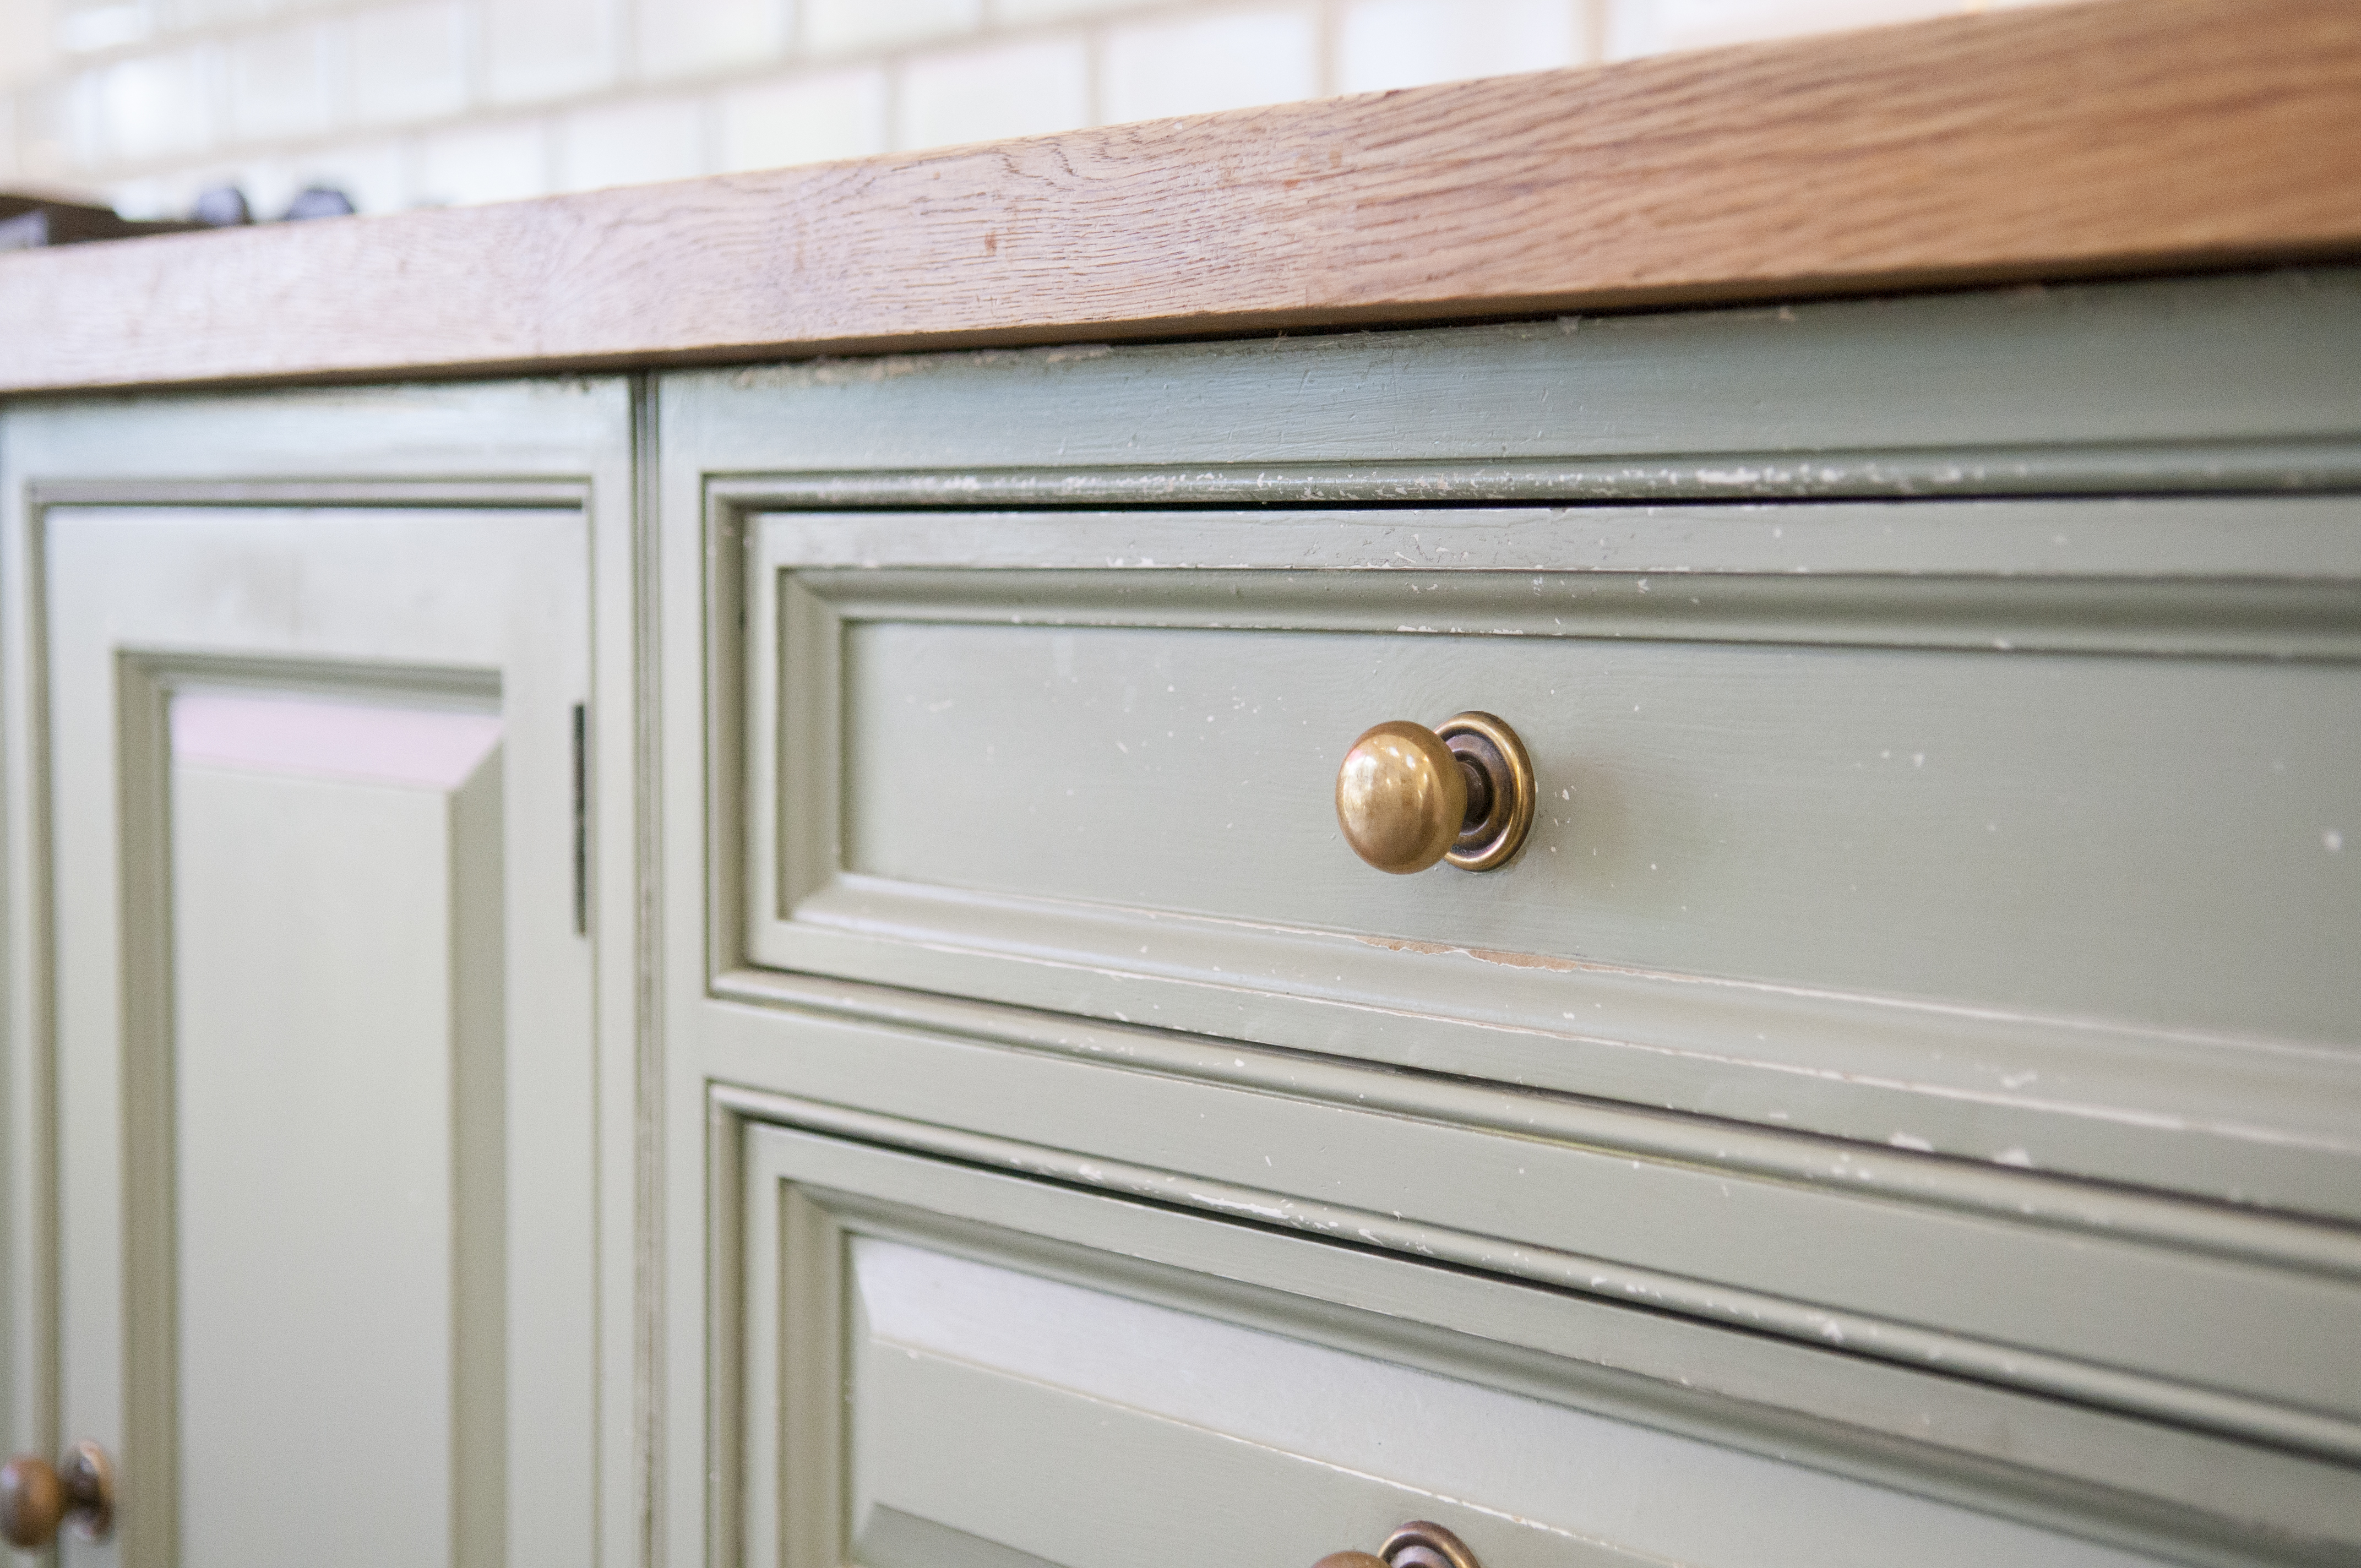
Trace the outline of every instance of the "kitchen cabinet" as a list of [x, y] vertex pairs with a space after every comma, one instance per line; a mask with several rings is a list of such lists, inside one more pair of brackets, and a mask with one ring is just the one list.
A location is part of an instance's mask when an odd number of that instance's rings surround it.
[[[1419, 1519], [1483, 1563], [2340, 1562], [2361, 1549], [2351, 938], [2361, 924], [2356, 623], [2361, 278], [2323, 270], [1565, 323], [651, 375], [41, 402], [6, 411], [11, 1015], [11, 1408], [32, 1449], [90, 1441], [114, 1464], [114, 1530], [62, 1545], [67, 1563], [420, 1562], [1132, 1563], [1216, 1520], [1284, 1561], [1378, 1548]], [[1336, 817], [1338, 763], [1373, 723], [1493, 712], [1530, 761], [1532, 831], [1503, 866], [1387, 875], [1355, 857]]]
[[[0, 259], [0, 1423], [16, 1463], [0, 1516], [48, 1525], [112, 1474], [108, 1529], [59, 1536], [60, 1563], [1111, 1567], [1205, 1552], [1314, 1568], [1531, 1568], [1619, 1563], [2335, 1564], [2361, 1559], [2361, 278], [2349, 137], [2361, 42], [2334, 5], [2040, 7], [1888, 33], [502, 208], [137, 243]], [[1388, 833], [1433, 855], [1510, 823], [1509, 852], [1389, 875]]]
[[[1559, 323], [655, 376], [46, 403], [7, 412], [13, 1086], [12, 1400], [20, 1426], [113, 1457], [116, 1526], [66, 1562], [588, 1562], [654, 1539], [678, 1561], [1118, 1563], [1220, 1518], [1288, 1558], [1378, 1547], [1411, 1519], [1443, 1526], [1481, 1562], [2334, 1562], [2361, 1549], [2352, 1071], [2356, 749], [2356, 277], [2323, 271]], [[1535, 797], [1530, 838], [1497, 870], [1374, 871], [1339, 832], [1337, 764], [1369, 725], [1482, 707], [1522, 738]]]
[[19, 1238], [10, 1317], [19, 1343], [47, 1341], [50, 1378], [10, 1392], [115, 1460], [116, 1528], [101, 1542], [64, 1536], [68, 1563], [588, 1563], [598, 1553], [603, 1442], [629, 1422], [603, 1368], [601, 1247], [630, 1229], [605, 1181], [631, 1167], [628, 1075], [622, 1116], [602, 1120], [596, 846], [597, 557], [623, 510], [627, 389], [610, 383], [53, 408], [9, 417], [12, 776], [16, 837], [16, 1016], [54, 1043], [18, 1056], [11, 1175], [49, 1198], [55, 1228]]
[[[2361, 683], [2350, 660], [2361, 519], [2348, 493], [2361, 290], [2327, 271], [1322, 338], [676, 373], [658, 381], [666, 799], [701, 798], [704, 820], [667, 811], [668, 916], [671, 1015], [669, 1234], [727, 1221], [670, 1298], [672, 1365], [733, 1345], [699, 1403], [675, 1383], [672, 1517], [713, 1519], [725, 1561], [1126, 1563], [1228, 1508], [1283, 1559], [1374, 1547], [1408, 1518], [1445, 1524], [1485, 1562], [1923, 1562], [1936, 1541], [1983, 1561], [2341, 1561], [2354, 1553], [2356, 1266], [2350, 948], [2361, 897], [2343, 825], [2361, 813]], [[1504, 867], [1383, 874], [1339, 831], [1338, 764], [1372, 724], [1489, 712], [1523, 738], [1537, 795], [1529, 839]], [[1499, 1430], [1559, 1486], [1448, 1469], [1473, 1443], [1378, 1417], [1379, 1391]], [[1870, 1488], [1783, 1512], [1686, 1467], [1709, 1452]], [[1576, 1329], [1595, 1312], [1668, 1336], [1642, 1365]], [[1593, 1441], [1640, 1465], [1626, 1491], [1585, 1491]], [[1258, 1273], [1224, 1250], [1249, 1231], [1288, 1261]], [[1646, 1497], [1687, 1497], [1697, 1536], [1669, 1530]], [[1989, 1542], [1937, 1505], [2032, 1532]], [[1097, 1218], [1037, 1230], [1035, 1202]]]

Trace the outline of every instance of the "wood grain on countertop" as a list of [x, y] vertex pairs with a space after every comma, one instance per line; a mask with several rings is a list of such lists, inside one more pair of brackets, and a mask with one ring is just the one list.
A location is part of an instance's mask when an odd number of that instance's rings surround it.
[[2361, 6], [2349, 0], [2090, 0], [1779, 43], [493, 206], [306, 223], [0, 256], [0, 392], [268, 379], [346, 379], [752, 359], [830, 353], [1183, 335], [1838, 293], [2361, 256]]

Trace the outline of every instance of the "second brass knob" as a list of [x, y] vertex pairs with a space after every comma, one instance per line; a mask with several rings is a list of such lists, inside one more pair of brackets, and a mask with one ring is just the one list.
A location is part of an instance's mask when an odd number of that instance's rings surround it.
[[1526, 837], [1533, 812], [1534, 784], [1530, 761], [1516, 731], [1492, 715], [1467, 711], [1432, 730], [1406, 719], [1384, 722], [1364, 732], [1347, 751], [1337, 778], [1335, 800], [1340, 828], [1356, 853], [1377, 869], [1401, 875], [1422, 871], [1446, 859], [1463, 870], [1488, 871], [1511, 860]]
[[100, 1445], [84, 1439], [69, 1447], [55, 1468], [38, 1455], [18, 1454], [0, 1466], [0, 1535], [11, 1544], [28, 1551], [48, 1544], [62, 1522], [71, 1521], [86, 1539], [102, 1540], [111, 1528], [114, 1504], [113, 1464]]

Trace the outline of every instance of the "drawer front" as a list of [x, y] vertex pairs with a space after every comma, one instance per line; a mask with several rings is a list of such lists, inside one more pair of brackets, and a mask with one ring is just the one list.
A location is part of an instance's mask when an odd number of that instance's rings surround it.
[[[2361, 1095], [2361, 503], [2331, 498], [1311, 513], [757, 514], [745, 534], [746, 954], [757, 963], [1023, 1003], [2352, 1215]], [[1531, 749], [1540, 802], [1524, 850], [1500, 871], [1384, 875], [1345, 848], [1333, 806], [1337, 764], [1357, 733], [1388, 718], [1433, 724], [1465, 707], [1499, 714]]]
[[[2126, 1564], [2158, 1561], [2334, 1561], [2353, 1548], [2334, 1523], [2345, 1479], [2337, 1471], [2026, 1399], [1964, 1412], [1949, 1379], [1886, 1371], [1869, 1384], [1841, 1353], [1793, 1350], [1517, 1285], [756, 1123], [742, 1130], [742, 1359], [719, 1365], [726, 1407], [741, 1412], [722, 1508], [743, 1528], [745, 1561], [791, 1564], [1129, 1564], [1199, 1553], [1301, 1566], [1347, 1547], [1370, 1552], [1405, 1520], [1431, 1519], [1461, 1537], [1487, 1568], [1572, 1564]], [[1895, 1432], [1961, 1420], [2005, 1432], [2015, 1463], [1970, 1464]], [[2145, 1499], [2087, 1482], [2109, 1457], [2158, 1486], [2202, 1474], [2182, 1497]], [[1610, 1365], [1642, 1337], [1664, 1334], [1652, 1372]], [[2232, 1512], [2287, 1511], [2262, 1531], [2199, 1510], [2234, 1499]]]

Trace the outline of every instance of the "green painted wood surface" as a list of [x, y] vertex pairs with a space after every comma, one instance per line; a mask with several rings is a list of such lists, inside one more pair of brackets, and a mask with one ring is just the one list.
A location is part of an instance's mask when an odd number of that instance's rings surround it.
[[[2317, 1453], [2348, 1464], [2360, 1449], [2339, 1363], [2361, 1276], [2345, 1233], [2303, 1226], [2274, 1257], [2260, 1229], [2207, 1237], [2201, 1204], [2103, 1215], [2063, 1212], [2071, 1184], [2026, 1176], [1982, 1198], [1938, 1185], [1911, 1190], [1899, 1165], [1839, 1164], [1816, 1182], [1737, 1169], [1737, 1148], [1633, 1157], [1629, 1132], [1604, 1122], [1579, 1134], [1532, 1121], [1515, 1128], [1513, 1097], [1503, 1095], [1492, 1126], [1464, 1125], [1469, 1107], [1437, 1104], [1422, 1118], [1384, 1102], [1386, 1075], [1367, 1069], [1272, 1084], [1262, 1091], [1204, 1079], [1234, 1047], [1202, 1047], [1202, 1059], [1158, 1059], [1120, 1032], [986, 1046], [964, 1036], [974, 1023], [955, 1008], [923, 1033], [804, 1020], [770, 1046], [757, 1018], [730, 1031], [729, 1078], [778, 1077], [816, 1102], [867, 1105], [900, 1124], [975, 1130], [918, 1143], [932, 1153], [1032, 1170], [1022, 1147], [1061, 1149], [1060, 1178], [1360, 1244], [1827, 1349]], [[862, 1111], [828, 1130], [872, 1136]], [[2131, 1300], [2173, 1303], [2170, 1311], [2125, 1314]]]
[[[2361, 286], [2326, 272], [1250, 344], [946, 356], [667, 377], [662, 398], [670, 526], [705, 523], [705, 619], [712, 769], [723, 788], [710, 856], [719, 968], [748, 961], [990, 997], [2348, 1216], [2361, 1213], [2351, 1071], [2353, 905], [2355, 535], [2350, 466], [2361, 451]], [[1524, 863], [1482, 888], [1355, 883], [1319, 805], [1334, 753], [1375, 718], [1516, 707], [1548, 731], [1559, 809]], [[1100, 746], [1098, 712], [1135, 685], [1174, 711], [1138, 718], [1139, 757]], [[1580, 508], [1418, 511], [1406, 502], [1552, 497]], [[1200, 774], [1146, 748], [1203, 730]], [[2020, 500], [1804, 502], [1813, 496], [2024, 496]], [[974, 777], [928, 796], [947, 756]], [[1060, 778], [1037, 790], [1024, 759], [1043, 752]], [[1539, 862], [1597, 860], [1590, 882]], [[2202, 501], [2201, 490], [2312, 494]], [[1024, 832], [1046, 810], [1071, 831]]]
[[[120, 1456], [124, 1563], [304, 1561], [500, 1563], [558, 1541], [587, 1555], [595, 1524], [595, 1126], [588, 1113], [589, 949], [573, 929], [571, 825], [543, 806], [569, 791], [572, 706], [588, 695], [586, 532], [578, 511], [349, 511], [66, 507], [47, 514], [61, 1258], [59, 1422]], [[466, 778], [429, 779], [415, 735], [471, 685], [498, 706], [500, 789], [478, 806]], [[276, 698], [264, 723], [303, 757], [214, 764], [176, 740], [181, 704]], [[302, 1453], [292, 1499], [257, 1497], [246, 1479]]]
[[[1566, 1303], [1444, 1270], [886, 1151], [896, 1128], [879, 1118], [854, 1143], [748, 1124], [743, 1134], [744, 1486], [738, 1498], [752, 1559], [792, 1563], [1140, 1561], [1198, 1520], [1219, 1517], [1256, 1556], [1304, 1562], [1347, 1541], [1367, 1546], [1409, 1514], [1441, 1519], [1492, 1563], [1565, 1563], [2059, 1562], [2198, 1561], [2334, 1561], [2347, 1547], [2333, 1475], [2315, 1477], [2312, 1541], [2227, 1532], [2190, 1508], [2209, 1484], [2166, 1503], [2082, 1491], [2054, 1473], [2042, 1497], [1920, 1454], [1828, 1441], [1833, 1430], [1778, 1420], [1726, 1391], [1738, 1365], [1777, 1357], [1757, 1339], [1690, 1348], [1676, 1384], [1620, 1379], [1598, 1365], [1604, 1343]], [[828, 1113], [808, 1103], [733, 1096], [738, 1113], [821, 1122]], [[2056, 1413], [2024, 1409], [2007, 1421], [2017, 1441], [2037, 1448], [2058, 1436]], [[2165, 1441], [2146, 1454], [2151, 1480], [2182, 1462]], [[1928, 1431], [1947, 1395], [1919, 1377]], [[1046, 1148], [1034, 1153], [1043, 1177], [1062, 1162]]]
[[[1076, 1186], [1224, 1217], [1223, 1236], [1348, 1235], [1284, 1277], [1301, 1300], [1396, 1259], [1447, 1260], [1477, 1294], [1457, 1321], [1498, 1342], [1552, 1332], [1638, 1378], [1585, 1382], [1585, 1407], [1861, 1475], [2187, 1562], [2346, 1561], [2354, 1470], [2319, 1397], [2344, 1356], [2357, 1180], [2344, 828], [2353, 780], [2356, 477], [2361, 476], [2361, 279], [2318, 273], [1422, 333], [793, 366], [660, 378], [664, 791], [704, 816], [667, 816], [668, 883], [666, 962], [706, 978], [707, 1001], [672, 991], [668, 1120], [670, 1234], [704, 1223], [685, 1188], [702, 1149], [718, 1156], [707, 1203], [738, 1201], [731, 1129], [741, 1115], [1029, 1176], [1058, 1203]], [[1613, 740], [1614, 814], [1708, 857], [1712, 899], [1582, 903], [1529, 863], [1509, 911], [1417, 883], [1356, 887], [1323, 813], [1311, 841], [1229, 810], [1225, 762], [1253, 798], [1322, 806], [1333, 758], [1290, 729], [1305, 708], [1492, 706], [1470, 675], [1533, 698], [1562, 760], [1561, 711]], [[701, 1551], [697, 1512], [736, 1523], [741, 1444], [730, 1401], [771, 1378], [721, 1370], [706, 1404], [673, 1388], [670, 1541]], [[699, 1266], [673, 1266], [671, 1360], [741, 1341], [738, 1246], [769, 1245], [768, 1200]], [[1005, 1262], [1011, 1198], [964, 1203], [931, 1177], [895, 1190], [911, 1237]], [[788, 1526], [847, 1485], [819, 1398], [790, 1379], [781, 1431], [828, 1464], [788, 1468]], [[1218, 1249], [1176, 1245], [1170, 1305], [1207, 1310]], [[2311, 756], [2315, 795], [2236, 774], [2256, 749]], [[1372, 1285], [1396, 1324], [1442, 1322], [1437, 1300]], [[1120, 1208], [1099, 1236], [1115, 1252], [1146, 1245], [1149, 1212]], [[1885, 730], [1942, 735], [1916, 764]], [[969, 1530], [929, 1549], [996, 1561]], [[1184, 720], [1231, 742], [1180, 747]], [[1157, 828], [1118, 829], [1142, 795]], [[727, 1114], [689, 1107], [717, 1080]]]
[[[1829, 493], [2040, 493], [2059, 481], [2083, 491], [2267, 486], [2315, 472], [2352, 474], [2348, 438], [2361, 419], [2352, 345], [2361, 327], [2361, 275], [2307, 271], [2134, 284], [2013, 290], [1877, 302], [1585, 318], [1502, 327], [1357, 333], [1231, 343], [941, 355], [673, 373], [663, 378], [667, 447], [698, 472], [888, 477], [906, 499], [921, 492], [913, 475], [939, 476], [941, 499], [1170, 500], [1202, 478], [1224, 499], [1555, 498], [1569, 481], [1582, 497]], [[2224, 465], [2209, 448], [2233, 444], [2249, 455]], [[1473, 465], [1446, 480], [1422, 464]]]
[[[584, 1561], [631, 1515], [632, 1084], [629, 875], [588, 909], [616, 931], [610, 965], [577, 927], [574, 715], [601, 680], [631, 691], [631, 645], [594, 636], [599, 616], [629, 623], [629, 389], [615, 382], [87, 401], [9, 410], [0, 430], [8, 893], [10, 1448], [52, 1451], [64, 1436], [99, 1436], [123, 1461], [122, 1530], [82, 1561]], [[184, 756], [166, 739], [175, 705], [200, 699], [335, 707], [359, 729], [497, 716], [500, 747], [467, 780], [405, 784]], [[631, 726], [621, 699], [611, 744], [620, 820], [588, 817], [590, 861], [619, 839], [630, 866]], [[602, 990], [626, 1001], [602, 1036]]]
[[[1147, 1506], [1035, 1516], [1024, 1488], [1038, 1468], [1159, 1480], [1229, 1465], [1267, 1541], [1346, 1545], [1301, 1497], [1330, 1498], [1364, 1547], [1405, 1487], [1448, 1488], [1351, 1449], [1193, 1423], [1155, 1343], [1240, 1346], [1316, 1391], [1447, 1384], [1549, 1454], [1576, 1412], [1690, 1483], [1662, 1495], [1694, 1538], [1603, 1514], [1532, 1560], [1747, 1556], [1730, 1517], [1812, 1560], [1925, 1560], [1928, 1539], [1987, 1561], [2350, 1562], [2356, 1165], [2352, 816], [2361, 472], [2361, 277], [2316, 272], [1411, 333], [790, 366], [653, 378], [54, 402], [0, 415], [7, 975], [9, 1422], [23, 1447], [59, 1440], [49, 1203], [51, 722], [41, 596], [52, 521], [108, 508], [211, 528], [242, 509], [357, 508], [388, 528], [465, 510], [487, 532], [550, 510], [585, 519], [594, 1011], [561, 1126], [597, 1152], [553, 1190], [595, 1214], [595, 1508], [601, 1560], [730, 1561], [778, 1536], [795, 1562], [1136, 1559], [1170, 1535]], [[1367, 718], [1514, 706], [1564, 794], [1533, 853], [1502, 878], [1382, 883], [1345, 859], [1323, 808], [1334, 755]], [[864, 1289], [1035, 1303], [939, 1321], [937, 1341], [859, 1315]], [[1023, 1322], [1071, 1309], [1121, 1388], [1027, 1350]], [[439, 604], [475, 593], [471, 536], [382, 573]], [[742, 1117], [796, 1124], [810, 1163], [737, 1166]], [[972, 1472], [953, 1461], [1010, 1431], [1060, 1445], [1058, 1464]], [[1835, 1510], [1882, 1522], [1832, 1542], [1801, 1499]], [[854, 1368], [850, 1428], [827, 1380]]]
[[[2361, 819], [2361, 679], [2346, 661], [2361, 620], [2361, 510], [2321, 500], [2008, 503], [1760, 509], [1741, 516], [1395, 511], [1374, 514], [766, 515], [759, 523], [749, 604], [751, 955], [760, 961], [1606, 1094], [1793, 1120], [1796, 1069], [1842, 1069], [1927, 1093], [1863, 1093], [1850, 1130], [1888, 1141], [2348, 1212], [2361, 999], [2345, 936], [2361, 927], [2361, 862], [2341, 852], [2346, 821]], [[1528, 850], [1503, 872], [1386, 878], [1350, 856], [1333, 820], [1334, 768], [1355, 735], [1389, 716], [1436, 722], [1466, 707], [1500, 713], [1532, 748], [1543, 801]], [[1826, 1039], [1773, 1043], [1763, 1023], [1796, 992], [1896, 1022], [1852, 1058]], [[2077, 1137], [2115, 1092], [2186, 1130], [2130, 1166], [2098, 1159]], [[1722, 1010], [1631, 1042], [1618, 996], [1633, 986]], [[2175, 1081], [2045, 1047], [2078, 1033], [2189, 1062]], [[1604, 543], [1687, 569], [1573, 566]], [[1633, 1061], [1635, 1044], [1711, 1060]]]

